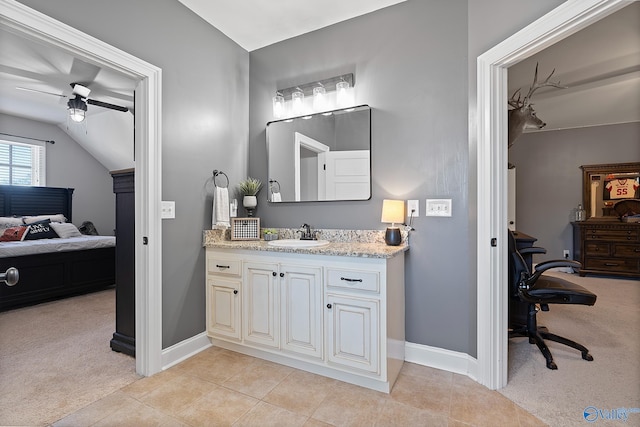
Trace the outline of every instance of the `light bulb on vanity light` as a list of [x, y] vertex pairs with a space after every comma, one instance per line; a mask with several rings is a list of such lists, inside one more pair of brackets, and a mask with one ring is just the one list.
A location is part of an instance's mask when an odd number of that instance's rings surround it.
[[313, 88], [313, 108], [315, 112], [322, 112], [327, 110], [327, 100], [325, 87], [320, 83], [318, 87]]
[[354, 102], [354, 96], [353, 89], [349, 83], [349, 82], [343, 80], [336, 84], [336, 103], [339, 108], [345, 108], [343, 107], [353, 106]]
[[401, 241], [401, 233], [399, 228], [394, 224], [403, 224], [405, 212], [403, 200], [394, 200], [384, 199], [383, 202], [381, 222], [386, 223], [391, 223], [391, 226], [386, 228], [385, 237], [385, 242], [387, 245], [396, 246], [400, 245]]
[[300, 115], [304, 113], [304, 93], [298, 86], [292, 94], [292, 111], [294, 115]]
[[274, 118], [279, 119], [284, 117], [285, 115], [285, 102], [284, 97], [281, 92], [276, 92], [276, 96], [273, 97], [272, 105], [273, 107], [273, 114]]

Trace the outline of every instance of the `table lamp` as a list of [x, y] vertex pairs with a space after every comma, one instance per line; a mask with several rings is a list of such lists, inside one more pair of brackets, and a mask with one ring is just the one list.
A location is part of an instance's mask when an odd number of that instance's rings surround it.
[[401, 243], [401, 233], [399, 227], [395, 226], [396, 223], [402, 224], [404, 220], [404, 200], [394, 200], [384, 199], [383, 202], [381, 222], [386, 223], [391, 223], [391, 226], [386, 228], [385, 238], [385, 242], [387, 245], [396, 246]]

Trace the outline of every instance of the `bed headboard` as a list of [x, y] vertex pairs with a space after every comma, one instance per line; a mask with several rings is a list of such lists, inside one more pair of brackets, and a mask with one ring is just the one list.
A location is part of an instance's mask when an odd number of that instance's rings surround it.
[[63, 214], [70, 223], [72, 220], [72, 199], [74, 188], [34, 187], [28, 186], [0, 185], [0, 216], [23, 216]]

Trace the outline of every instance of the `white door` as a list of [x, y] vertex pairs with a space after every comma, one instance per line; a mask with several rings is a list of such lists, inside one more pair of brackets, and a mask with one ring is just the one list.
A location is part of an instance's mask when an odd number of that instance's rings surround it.
[[245, 342], [258, 344], [273, 347], [279, 347], [279, 328], [278, 309], [279, 303], [277, 281], [277, 265], [266, 263], [246, 263], [244, 268], [243, 311], [243, 335]]
[[324, 197], [319, 200], [357, 200], [368, 199], [370, 196], [370, 150], [354, 150], [352, 151], [331, 151], [323, 153], [325, 165], [325, 168], [320, 168], [319, 173], [324, 175], [324, 179], [319, 179], [319, 182], [324, 182]]
[[328, 294], [325, 302], [327, 310], [327, 357], [329, 362], [373, 373], [380, 374], [379, 357], [379, 301], [348, 297], [332, 294]]
[[321, 359], [323, 355], [322, 340], [322, 267], [307, 267], [280, 265], [281, 322], [282, 328], [281, 333], [283, 350], [289, 351]]
[[215, 277], [209, 277], [207, 280], [207, 330], [210, 335], [226, 338], [231, 338], [235, 340], [240, 340], [241, 335], [240, 322], [240, 295], [239, 293], [241, 286], [240, 280], [235, 280], [223, 279]]

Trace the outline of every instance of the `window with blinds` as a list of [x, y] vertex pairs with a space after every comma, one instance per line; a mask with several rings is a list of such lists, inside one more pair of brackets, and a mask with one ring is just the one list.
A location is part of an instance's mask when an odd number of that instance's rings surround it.
[[0, 140], [0, 184], [7, 185], [45, 186], [45, 146], [37, 144], [27, 144], [8, 141]]

